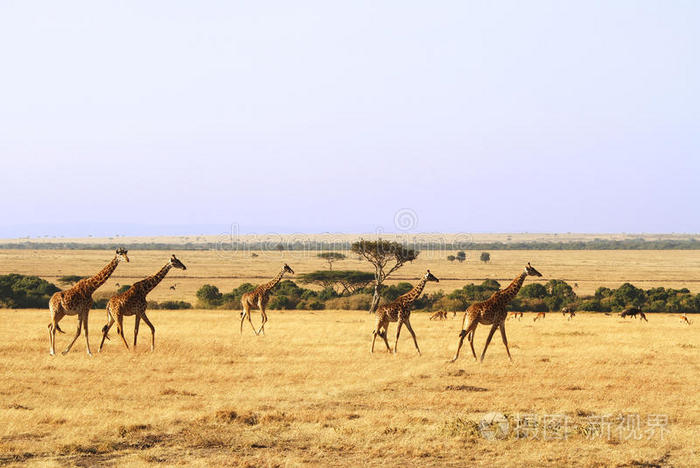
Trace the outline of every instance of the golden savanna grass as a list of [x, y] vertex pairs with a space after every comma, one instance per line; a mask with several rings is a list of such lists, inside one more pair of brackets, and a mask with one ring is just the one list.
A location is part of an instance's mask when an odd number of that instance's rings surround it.
[[[424, 356], [416, 355], [409, 333], [403, 332], [397, 356], [386, 354], [380, 342], [374, 355], [368, 354], [373, 318], [362, 311], [271, 312], [266, 336], [254, 337], [249, 327], [239, 336], [237, 311], [150, 311], [156, 330], [156, 351], [148, 352], [149, 330], [142, 326], [137, 352], [127, 352], [114, 334], [101, 354], [87, 358], [82, 336], [68, 355], [48, 356], [48, 310], [0, 310], [0, 464], [61, 465], [217, 465], [280, 466], [315, 465], [466, 466], [692, 466], [697, 464], [700, 409], [697, 403], [700, 380], [698, 324], [683, 326], [675, 315], [652, 314], [648, 322], [582, 313], [569, 322], [559, 314], [549, 314], [544, 321], [532, 322], [533, 314], [506, 322], [514, 365], [509, 364], [499, 336], [495, 336], [482, 365], [471, 360], [468, 347], [456, 364], [444, 362], [454, 353], [461, 318], [429, 322], [428, 314], [417, 313], [411, 318]], [[566, 415], [572, 432], [566, 440], [525, 439], [485, 440], [478, 431], [478, 422], [489, 411], [501, 412], [513, 421], [517, 414]], [[649, 415], [668, 415], [668, 433], [638, 440], [621, 439], [613, 427], [612, 436], [588, 440], [585, 429], [591, 415], [639, 413], [643, 431]], [[105, 313], [93, 311], [90, 317], [91, 341], [95, 352]], [[68, 335], [59, 335], [58, 348], [64, 348], [76, 326], [74, 316], [61, 322]], [[476, 331], [476, 348], [481, 351], [487, 330], [482, 325]], [[133, 320], [127, 319], [127, 338], [131, 335]]]

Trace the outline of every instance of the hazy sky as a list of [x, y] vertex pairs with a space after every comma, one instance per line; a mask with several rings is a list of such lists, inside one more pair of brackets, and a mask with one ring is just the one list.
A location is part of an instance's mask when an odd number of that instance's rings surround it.
[[0, 236], [146, 234], [211, 231], [237, 222], [242, 232], [341, 232], [394, 231], [397, 211], [410, 210], [412, 232], [700, 232], [700, 1], [470, 2], [466, 1], [94, 2], [44, 2], [0, 1], [0, 156], [2, 160]]

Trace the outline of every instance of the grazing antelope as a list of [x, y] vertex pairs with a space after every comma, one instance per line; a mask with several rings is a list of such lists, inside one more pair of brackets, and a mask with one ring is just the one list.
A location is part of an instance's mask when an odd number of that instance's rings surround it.
[[391, 352], [387, 337], [388, 326], [390, 322], [397, 322], [396, 340], [393, 352], [396, 355], [399, 337], [402, 325], [405, 325], [412, 337], [419, 356], [421, 354], [415, 334], [410, 323], [411, 305], [419, 297], [428, 281], [440, 282], [428, 269], [426, 273], [418, 284], [408, 292], [400, 296], [390, 303], [379, 307], [376, 313], [376, 322], [371, 345], [371, 353], [373, 353], [375, 341], [377, 336], [381, 336], [385, 343], [388, 351]]
[[648, 321], [645, 315], [641, 309], [634, 307], [623, 310], [623, 312], [619, 315], [623, 318], [625, 318], [629, 316], [633, 317], [636, 319], [638, 314], [642, 320], [649, 322]]
[[429, 320], [432, 320], [436, 319], [441, 320], [446, 320], [447, 318], [447, 312], [445, 311], [437, 311], [430, 315]]
[[693, 322], [689, 320], [686, 314], [681, 314], [680, 317], [681, 322], [687, 324], [687, 325], [691, 325], [692, 323]]
[[176, 291], [176, 284], [174, 284], [170, 286], [169, 289], [174, 291], [175, 289]]
[[121, 261], [129, 262], [126, 249], [118, 248], [115, 256], [102, 270], [92, 277], [81, 280], [72, 287], [66, 290], [57, 292], [52, 296], [49, 302], [51, 321], [48, 327], [50, 338], [50, 355], [55, 355], [55, 335], [56, 331], [63, 333], [58, 324], [65, 315], [78, 315], [78, 325], [76, 333], [73, 339], [63, 352], [64, 356], [71, 348], [80, 335], [82, 326], [86, 341], [87, 354], [92, 357], [88, 337], [88, 314], [93, 304], [92, 295], [94, 291], [107, 281]]
[[521, 311], [515, 311], [510, 313], [509, 318], [510, 319], [518, 318], [518, 320], [521, 320], [523, 316], [523, 312]]
[[575, 312], [573, 308], [567, 307], [563, 307], [561, 310], [563, 316], [567, 316], [568, 313], [568, 319], [566, 320], [571, 320], [574, 316], [575, 318]]
[[464, 315], [463, 322], [456, 353], [451, 362], [457, 361], [465, 337], [469, 336], [469, 342], [475, 360], [476, 356], [473, 344], [474, 333], [479, 323], [492, 326], [487, 339], [481, 357], [482, 363], [486, 351], [494, 333], [498, 327], [510, 361], [512, 361], [507, 342], [505, 327], [505, 322], [507, 315], [506, 307], [517, 294], [527, 276], [534, 276], [541, 277], [542, 275], [528, 263], [522, 273], [514, 279], [510, 285], [504, 289], [494, 292], [488, 300], [481, 302], [477, 302], [469, 306]]
[[534, 317], [533, 321], [536, 321], [541, 318], [542, 319], [544, 319], [546, 315], [546, 312], [538, 312], [536, 316], [537, 317]]

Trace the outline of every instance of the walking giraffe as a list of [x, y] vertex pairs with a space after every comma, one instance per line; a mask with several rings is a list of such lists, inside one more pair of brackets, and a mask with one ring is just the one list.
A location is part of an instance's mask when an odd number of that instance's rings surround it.
[[386, 345], [388, 351], [392, 352], [387, 339], [388, 324], [391, 322], [398, 322], [397, 326], [395, 346], [393, 351], [396, 355], [399, 337], [402, 325], [405, 324], [412, 336], [414, 343], [419, 355], [421, 354], [415, 335], [410, 323], [410, 308], [413, 302], [419, 297], [428, 281], [440, 282], [428, 269], [427, 272], [416, 286], [408, 292], [400, 296], [390, 303], [379, 307], [376, 313], [376, 323], [372, 339], [371, 352], [373, 353], [375, 341], [378, 334], [382, 337]]
[[140, 281], [131, 286], [128, 290], [111, 298], [107, 305], [107, 314], [108, 322], [102, 329], [102, 339], [98, 351], [101, 352], [105, 339], [108, 339], [108, 334], [109, 330], [116, 321], [117, 325], [117, 333], [121, 338], [128, 351], [129, 348], [123, 333], [123, 317], [135, 315], [134, 341], [133, 345], [136, 349], [138, 331], [139, 331], [140, 320], [143, 319], [147, 326], [151, 329], [152, 335], [151, 351], [154, 351], [155, 329], [145, 313], [147, 306], [146, 295], [158, 285], [172, 268], [176, 268], [186, 270], [186, 266], [179, 261], [173, 254], [168, 263], [155, 274]]
[[121, 261], [129, 262], [126, 249], [118, 248], [114, 258], [95, 276], [81, 280], [72, 287], [64, 291], [56, 292], [51, 298], [49, 302], [51, 321], [48, 327], [50, 338], [50, 355], [55, 355], [55, 337], [56, 331], [63, 333], [59, 326], [59, 321], [66, 315], [78, 315], [78, 325], [76, 333], [73, 339], [63, 352], [64, 356], [71, 348], [81, 333], [81, 327], [84, 328], [86, 342], [87, 354], [92, 356], [89, 344], [88, 333], [88, 314], [93, 304], [92, 295], [96, 289], [106, 282]]
[[502, 290], [494, 292], [490, 298], [485, 301], [475, 303], [469, 306], [464, 315], [462, 329], [456, 353], [451, 362], [457, 361], [465, 337], [469, 334], [469, 342], [474, 358], [477, 359], [473, 344], [474, 333], [479, 323], [487, 325], [492, 325], [480, 359], [482, 363], [485, 355], [485, 354], [493, 335], [497, 328], [500, 328], [501, 336], [511, 363], [513, 361], [509, 351], [505, 329], [505, 320], [507, 316], [506, 307], [519, 291], [524, 281], [527, 276], [534, 276], [541, 277], [542, 275], [528, 263], [523, 272], [513, 280], [509, 286]]
[[[258, 286], [251, 292], [243, 294], [241, 301], [242, 306], [240, 330], [242, 335], [243, 321], [247, 318], [256, 335], [264, 334], [264, 326], [268, 319], [266, 313], [265, 308], [269, 300], [271, 289], [280, 282], [285, 273], [294, 274], [294, 271], [285, 263], [281, 271], [269, 282]], [[260, 329], [256, 331], [251, 318], [251, 308], [257, 308], [261, 311], [262, 321]]]

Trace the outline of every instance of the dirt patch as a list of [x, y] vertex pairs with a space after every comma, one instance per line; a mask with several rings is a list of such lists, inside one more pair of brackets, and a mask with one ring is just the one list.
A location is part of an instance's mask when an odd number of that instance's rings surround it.
[[449, 385], [445, 387], [445, 390], [459, 391], [476, 392], [485, 392], [489, 390], [487, 388], [479, 387], [468, 385]]

